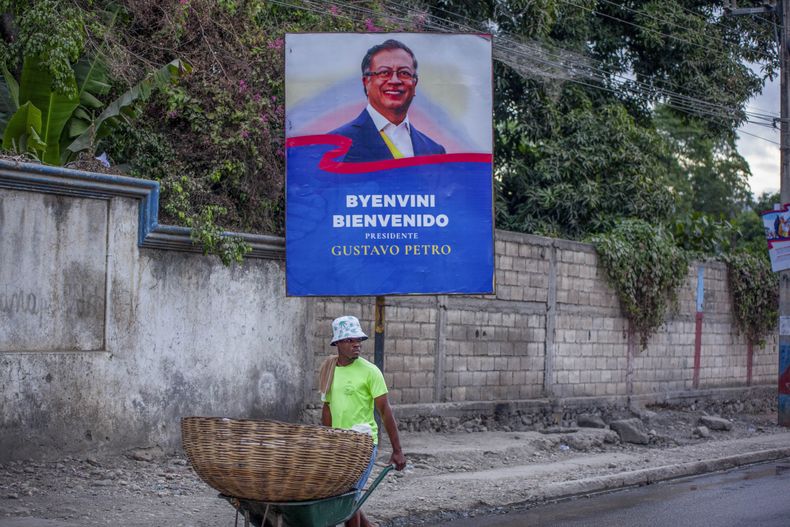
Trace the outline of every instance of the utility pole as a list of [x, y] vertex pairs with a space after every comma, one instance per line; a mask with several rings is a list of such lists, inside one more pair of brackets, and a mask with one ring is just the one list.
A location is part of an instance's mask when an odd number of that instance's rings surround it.
[[[763, 13], [777, 13], [781, 30], [778, 36], [778, 52], [780, 63], [780, 194], [781, 203], [790, 203], [790, 0], [783, 0], [765, 3], [760, 7], [738, 8], [735, 0], [725, 1], [725, 13], [729, 15], [751, 15]], [[790, 427], [790, 270], [779, 271], [780, 292], [779, 297], [778, 404], [778, 422], [780, 426]]]
[[[782, 0], [779, 16], [781, 31], [779, 38], [780, 76], [780, 139], [781, 203], [790, 203], [790, 19], [790, 0]], [[779, 311], [780, 319], [779, 352], [778, 422], [780, 426], [790, 427], [790, 362], [790, 270], [780, 271], [780, 292]]]

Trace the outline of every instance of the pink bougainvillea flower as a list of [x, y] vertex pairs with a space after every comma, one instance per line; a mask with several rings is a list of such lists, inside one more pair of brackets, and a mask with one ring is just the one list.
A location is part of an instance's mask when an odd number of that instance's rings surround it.
[[244, 93], [247, 91], [248, 87], [245, 81], [243, 80], [239, 80], [238, 85], [239, 94], [240, 93]]
[[371, 19], [367, 18], [366, 20], [365, 18], [365, 26], [367, 31], [370, 32], [377, 32], [381, 31], [381, 29], [375, 25]]

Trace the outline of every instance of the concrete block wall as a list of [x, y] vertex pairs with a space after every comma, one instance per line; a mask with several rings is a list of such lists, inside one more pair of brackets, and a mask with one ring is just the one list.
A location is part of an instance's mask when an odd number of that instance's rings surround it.
[[498, 236], [495, 244], [496, 264], [496, 299], [505, 301], [524, 302], [547, 302], [549, 283], [550, 256], [551, 246], [547, 239], [536, 237], [533, 243], [526, 244], [521, 240], [503, 234]]
[[[637, 336], [629, 334], [629, 323], [620, 310], [619, 301], [591, 245], [498, 231], [496, 245], [496, 295], [468, 296], [387, 297], [385, 311], [385, 373], [395, 404], [451, 403], [529, 399], [544, 397], [601, 397], [662, 394], [699, 389], [747, 386], [747, 344], [734, 326], [725, 264], [712, 262], [693, 263], [666, 322], [642, 350]], [[310, 334], [322, 358], [332, 353], [328, 343], [331, 319], [344, 314], [358, 314], [372, 338], [374, 298], [322, 299], [316, 299], [308, 309], [312, 309]], [[763, 347], [753, 349], [751, 385], [772, 384], [776, 375], [776, 338], [769, 339]], [[694, 385], [697, 319], [697, 280], [701, 269], [704, 284], [699, 347], [700, 362], [698, 386]], [[367, 358], [373, 360], [373, 340], [362, 348]], [[314, 388], [306, 400], [315, 402], [318, 396]], [[315, 360], [315, 372], [321, 360]]]
[[489, 306], [472, 304], [449, 307], [452, 303], [448, 300], [446, 311], [447, 322], [444, 338], [440, 345], [444, 346], [445, 377], [440, 395], [442, 402], [454, 402], [474, 400], [499, 400], [522, 399], [540, 396], [543, 366], [544, 317], [536, 313], [491, 311]]
[[554, 356], [554, 370], [546, 391], [558, 397], [608, 396], [625, 393], [627, 345], [627, 323], [621, 316], [617, 296], [608, 285], [603, 269], [598, 266], [597, 256], [592, 246], [563, 242], [556, 247], [556, 320]]
[[727, 284], [727, 271], [724, 265], [710, 264], [705, 270], [706, 289], [705, 294], [705, 314], [703, 338], [703, 347], [706, 352], [702, 354], [700, 379], [701, 383], [711, 387], [726, 386], [747, 377], [747, 342], [738, 332], [732, 314], [732, 306]]
[[[732, 301], [727, 282], [727, 269], [725, 263], [705, 263], [705, 285], [704, 312], [700, 380], [701, 385], [712, 387], [725, 387], [741, 383], [747, 378], [748, 366], [748, 346], [745, 336], [741, 334], [736, 326], [732, 311]], [[776, 352], [777, 346], [776, 335], [768, 338], [765, 345], [753, 348], [752, 384], [775, 383], [778, 369]]]
[[[696, 285], [698, 264], [693, 264], [689, 268], [686, 280], [677, 294], [677, 303], [672, 307], [666, 322], [651, 338], [647, 348], [643, 349], [637, 344], [634, 350], [633, 365], [633, 393], [642, 394], [650, 394], [685, 391], [693, 388], [696, 321]], [[703, 327], [703, 336], [709, 330]]]

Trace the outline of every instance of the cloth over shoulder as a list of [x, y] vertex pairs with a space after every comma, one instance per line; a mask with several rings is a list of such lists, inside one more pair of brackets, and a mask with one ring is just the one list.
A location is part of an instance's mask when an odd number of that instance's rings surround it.
[[326, 395], [331, 388], [334, 376], [334, 371], [337, 364], [338, 355], [334, 355], [324, 360], [319, 370], [319, 378], [318, 385], [322, 401], [326, 401]]

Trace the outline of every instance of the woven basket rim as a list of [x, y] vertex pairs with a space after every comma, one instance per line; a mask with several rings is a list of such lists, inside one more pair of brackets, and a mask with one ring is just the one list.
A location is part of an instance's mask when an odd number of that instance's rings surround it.
[[354, 434], [364, 436], [370, 436], [369, 434], [348, 429], [335, 428], [328, 426], [316, 424], [297, 423], [267, 418], [238, 418], [218, 416], [200, 416], [195, 415], [191, 416], [181, 416], [181, 422], [188, 420], [203, 420], [224, 421], [244, 423], [246, 422], [255, 423], [271, 423], [281, 425], [319, 429], [324, 433], [327, 431], [349, 434]]

